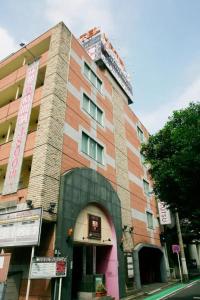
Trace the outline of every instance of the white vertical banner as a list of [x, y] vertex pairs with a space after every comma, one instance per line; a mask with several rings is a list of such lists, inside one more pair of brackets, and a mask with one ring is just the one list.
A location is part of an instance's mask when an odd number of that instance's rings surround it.
[[158, 203], [158, 207], [160, 220], [160, 224], [163, 225], [171, 224], [171, 219], [170, 210], [169, 210], [164, 202], [160, 202], [160, 200]]
[[23, 157], [25, 145], [28, 129], [31, 111], [36, 82], [38, 72], [39, 60], [32, 62], [32, 64], [28, 65], [26, 73], [25, 82], [23, 90], [22, 98], [20, 104], [15, 131], [10, 153], [6, 174], [4, 185], [2, 193], [4, 195], [14, 193], [17, 191], [20, 178], [22, 162], [23, 162]]

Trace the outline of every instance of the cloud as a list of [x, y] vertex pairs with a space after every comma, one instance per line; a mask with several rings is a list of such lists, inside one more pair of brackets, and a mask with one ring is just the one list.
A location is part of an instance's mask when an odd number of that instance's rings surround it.
[[183, 90], [182, 94], [180, 94], [177, 98], [172, 101], [169, 101], [165, 104], [158, 107], [153, 111], [146, 113], [148, 112], [141, 112], [137, 113], [138, 116], [149, 132], [153, 134], [157, 131], [162, 128], [167, 121], [169, 116], [171, 116], [173, 111], [181, 109], [187, 107], [190, 102], [196, 102], [200, 100], [200, 77], [198, 77], [187, 87]]
[[4, 59], [4, 58], [17, 50], [18, 46], [16, 42], [13, 37], [9, 34], [7, 30], [1, 27], [0, 28], [0, 60]]
[[102, 30], [109, 34], [113, 32], [114, 28], [113, 13], [109, 5], [109, 1], [105, 0], [70, 0], [46, 0], [46, 16], [49, 21], [54, 25], [62, 20], [67, 25], [72, 32], [78, 36], [91, 28], [100, 26]]

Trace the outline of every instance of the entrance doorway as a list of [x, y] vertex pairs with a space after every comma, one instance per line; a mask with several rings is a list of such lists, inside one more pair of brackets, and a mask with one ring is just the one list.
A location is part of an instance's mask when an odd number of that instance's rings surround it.
[[156, 282], [162, 282], [161, 273], [161, 259], [163, 254], [162, 253], [159, 249], [147, 247], [143, 247], [139, 252], [139, 258], [140, 274], [141, 284], [148, 284]]
[[112, 246], [104, 246], [88, 244], [83, 244], [74, 244], [73, 253], [73, 260], [72, 283], [72, 300], [78, 300], [78, 292], [86, 292], [90, 293], [95, 292], [95, 279], [98, 273], [98, 278], [102, 277], [102, 281], [105, 285], [105, 275], [107, 268], [108, 262], [108, 258], [111, 251]]

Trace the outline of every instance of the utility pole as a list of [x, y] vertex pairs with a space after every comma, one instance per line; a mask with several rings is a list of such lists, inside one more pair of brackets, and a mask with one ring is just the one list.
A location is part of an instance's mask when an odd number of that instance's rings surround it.
[[184, 248], [182, 236], [180, 224], [179, 218], [178, 211], [176, 211], [175, 214], [177, 230], [178, 238], [180, 247], [180, 251], [181, 259], [182, 269], [183, 281], [188, 281], [188, 272], [186, 262]]

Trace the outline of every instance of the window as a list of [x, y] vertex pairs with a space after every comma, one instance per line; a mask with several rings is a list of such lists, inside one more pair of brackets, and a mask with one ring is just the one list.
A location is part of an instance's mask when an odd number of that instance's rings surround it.
[[137, 130], [138, 136], [141, 142], [145, 141], [144, 140], [144, 135], [142, 130], [137, 126]]
[[153, 217], [152, 213], [148, 212], [146, 212], [147, 218], [147, 222], [148, 228], [153, 229]]
[[140, 155], [141, 161], [144, 166], [145, 163], [145, 158], [143, 154], [141, 152]]
[[102, 82], [91, 69], [85, 62], [84, 67], [84, 73], [86, 76], [96, 88], [100, 91], [101, 91], [102, 83]]
[[88, 136], [88, 135], [83, 132], [82, 133], [82, 147], [81, 145], [82, 152], [83, 152], [98, 162], [102, 164], [103, 164], [103, 147], [99, 144], [93, 139]]
[[85, 63], [84, 66], [84, 71], [85, 75], [89, 78], [90, 69], [88, 65]]
[[149, 183], [145, 180], [143, 180], [143, 185], [145, 194], [148, 196], [149, 196]]
[[94, 119], [100, 124], [103, 125], [103, 113], [101, 109], [97, 107], [97, 105], [88, 97], [84, 94], [83, 95], [83, 109]]

